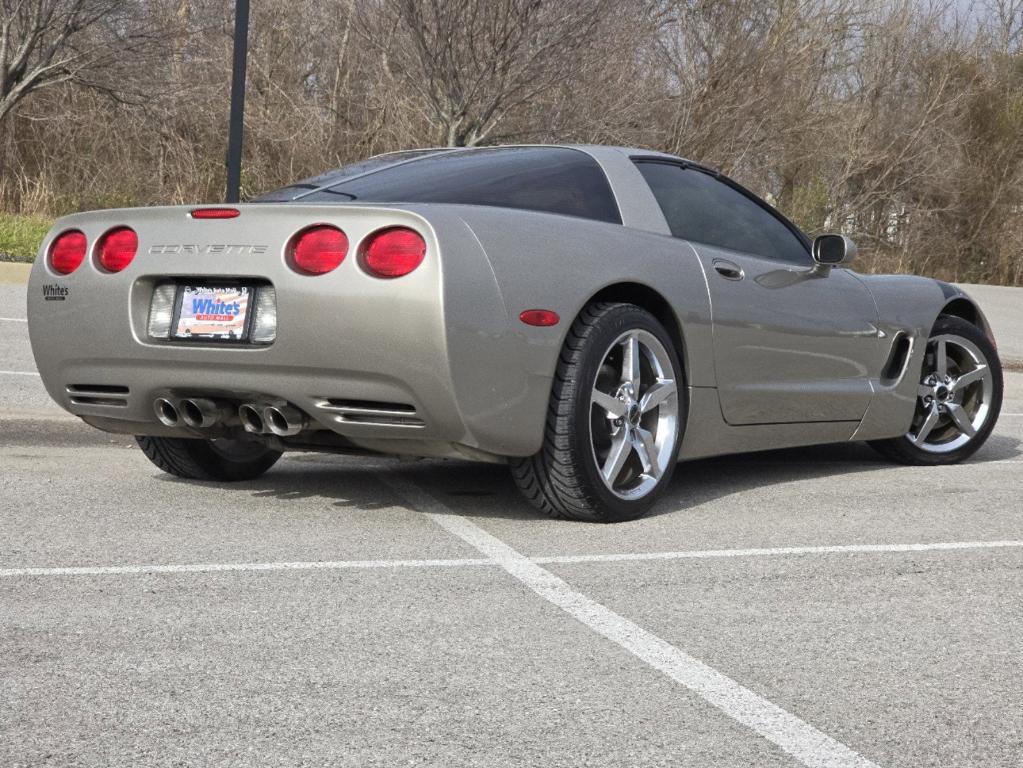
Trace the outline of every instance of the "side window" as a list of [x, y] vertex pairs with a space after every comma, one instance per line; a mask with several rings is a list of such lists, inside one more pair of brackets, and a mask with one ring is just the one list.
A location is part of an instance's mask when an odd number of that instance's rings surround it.
[[783, 222], [738, 191], [702, 171], [666, 163], [640, 161], [637, 166], [649, 185], [664, 214], [673, 235], [687, 240], [751, 254], [770, 259], [803, 265], [810, 264], [812, 260], [804, 245]]

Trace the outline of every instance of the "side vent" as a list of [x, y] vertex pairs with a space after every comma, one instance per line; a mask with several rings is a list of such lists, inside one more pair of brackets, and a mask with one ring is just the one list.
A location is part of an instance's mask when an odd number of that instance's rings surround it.
[[93, 405], [113, 407], [126, 407], [128, 403], [129, 388], [127, 386], [75, 384], [66, 386], [66, 390], [70, 397], [71, 403], [77, 405]]
[[892, 385], [901, 379], [908, 361], [912, 347], [911, 340], [907, 334], [899, 332], [893, 342], [889, 356], [881, 372], [880, 380], [883, 385], [888, 386]]
[[343, 423], [419, 428], [425, 426], [423, 419], [418, 416], [416, 408], [410, 404], [374, 401], [327, 398], [318, 402], [318, 408], [333, 414], [338, 422]]

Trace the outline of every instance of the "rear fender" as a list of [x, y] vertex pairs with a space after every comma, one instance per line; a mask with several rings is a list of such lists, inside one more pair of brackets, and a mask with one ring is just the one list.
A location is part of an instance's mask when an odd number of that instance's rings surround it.
[[[673, 312], [682, 341], [682, 357], [690, 386], [714, 386], [710, 308], [705, 277], [698, 259], [687, 244], [669, 236], [635, 230], [618, 225], [539, 213], [463, 206], [460, 215], [486, 254], [486, 266], [457, 261], [448, 248], [445, 261], [445, 296], [452, 374], [463, 414], [473, 433], [488, 443], [500, 434], [514, 433], [517, 449], [508, 455], [529, 455], [541, 447], [552, 381], [566, 337], [575, 318], [592, 299], [620, 286], [640, 286], [660, 296]], [[535, 327], [520, 322], [519, 314], [526, 309], [552, 309], [562, 319], [553, 327]]]

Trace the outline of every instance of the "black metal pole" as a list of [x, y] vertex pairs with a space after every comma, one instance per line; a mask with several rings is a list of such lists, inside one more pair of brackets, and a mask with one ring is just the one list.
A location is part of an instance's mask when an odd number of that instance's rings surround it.
[[247, 43], [249, 19], [249, 0], [236, 0], [235, 15], [235, 28], [233, 44], [233, 64], [227, 158], [226, 203], [235, 203], [239, 201], [240, 194], [243, 128], [247, 55]]

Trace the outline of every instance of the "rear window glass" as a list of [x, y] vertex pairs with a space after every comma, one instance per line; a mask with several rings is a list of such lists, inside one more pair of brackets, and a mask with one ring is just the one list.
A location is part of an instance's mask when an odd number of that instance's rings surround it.
[[417, 157], [444, 150], [427, 149], [394, 152], [369, 158], [365, 160], [309, 178], [301, 180], [280, 189], [265, 193], [253, 198], [248, 202], [286, 202], [294, 200], [308, 193], [342, 180], [406, 161]]
[[369, 202], [447, 203], [491, 206], [530, 210], [587, 218], [621, 224], [621, 218], [609, 184], [599, 164], [583, 151], [562, 148], [524, 147], [514, 148], [466, 150], [429, 156], [407, 163], [388, 167], [361, 177], [345, 179], [327, 188], [297, 197], [294, 202], [309, 203], [360, 201]]

